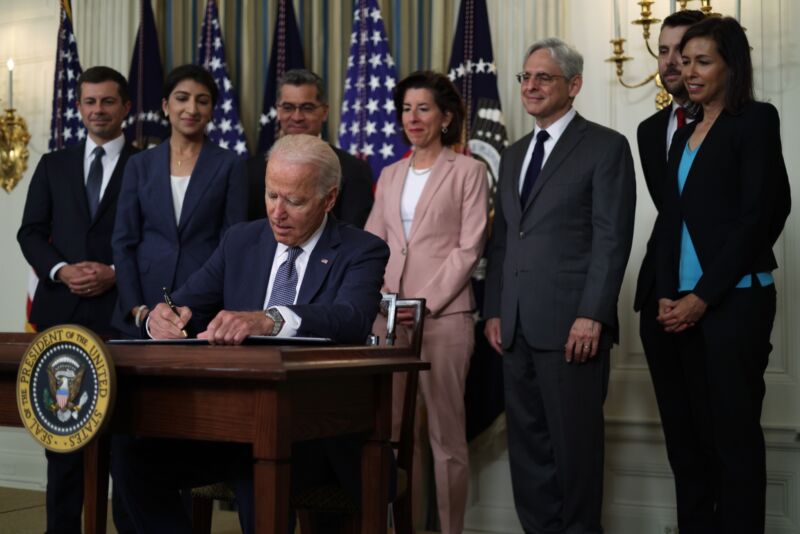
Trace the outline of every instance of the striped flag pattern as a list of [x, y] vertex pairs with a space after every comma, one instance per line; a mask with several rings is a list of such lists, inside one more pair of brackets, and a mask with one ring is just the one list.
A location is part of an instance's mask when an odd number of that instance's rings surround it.
[[[82, 72], [71, 17], [71, 8], [69, 0], [61, 0], [60, 19], [57, 37], [50, 135], [48, 146], [49, 151], [59, 150], [82, 142], [87, 134], [77, 109], [77, 81]], [[31, 268], [28, 275], [25, 331], [36, 332], [36, 326], [29, 322], [32, 302], [38, 283], [36, 272]]]

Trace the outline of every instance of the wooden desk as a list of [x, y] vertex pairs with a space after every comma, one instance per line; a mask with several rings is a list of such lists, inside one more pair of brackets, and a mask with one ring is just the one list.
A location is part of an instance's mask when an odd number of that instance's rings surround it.
[[[283, 533], [287, 531], [291, 444], [295, 441], [355, 432], [367, 432], [369, 437], [362, 453], [362, 532], [373, 533], [386, 532], [390, 458], [392, 372], [428, 369], [428, 364], [418, 361], [411, 348], [250, 346], [228, 347], [151, 345], [145, 346], [109, 345], [117, 374], [117, 401], [112, 423], [113, 431], [143, 436], [251, 443], [253, 448], [257, 533]], [[85, 450], [85, 533], [105, 533], [108, 484], [108, 436], [93, 441]], [[21, 426], [15, 399], [16, 372], [22, 355], [33, 336], [24, 334], [0, 334], [0, 426]]]

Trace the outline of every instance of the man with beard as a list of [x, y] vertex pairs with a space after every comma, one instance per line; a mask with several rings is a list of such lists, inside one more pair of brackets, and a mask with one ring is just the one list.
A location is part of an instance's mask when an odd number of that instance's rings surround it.
[[[656, 236], [654, 228], [650, 238], [638, 278], [633, 309], [640, 312], [640, 334], [652, 378], [664, 430], [668, 455], [674, 472], [680, 463], [680, 456], [685, 449], [683, 440], [692, 439], [681, 426], [683, 420], [690, 420], [684, 413], [688, 406], [681, 391], [676, 385], [683, 383], [681, 365], [674, 348], [675, 336], [664, 332], [663, 326], [656, 321], [658, 306], [655, 289], [656, 273]], [[642, 122], [638, 127], [637, 138], [640, 158], [647, 186], [656, 209], [661, 211], [663, 190], [667, 181], [666, 168], [667, 156], [674, 133], [684, 125], [694, 120], [685, 107], [690, 104], [681, 74], [682, 63], [679, 45], [688, 27], [704, 18], [703, 12], [695, 10], [681, 10], [664, 19], [658, 42], [658, 70], [663, 85], [672, 96], [672, 105], [657, 112]], [[678, 504], [684, 500], [687, 488], [678, 488]]]

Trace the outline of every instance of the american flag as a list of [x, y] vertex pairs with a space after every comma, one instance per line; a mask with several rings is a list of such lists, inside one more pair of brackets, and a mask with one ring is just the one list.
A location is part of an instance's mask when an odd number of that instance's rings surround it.
[[150, 0], [140, 0], [140, 24], [134, 44], [134, 50], [128, 80], [132, 106], [130, 114], [123, 123], [126, 139], [130, 142], [136, 142], [137, 147], [144, 148], [149, 144], [156, 144], [167, 136], [169, 123], [163, 115], [161, 110], [162, 88], [164, 76], [154, 18]]
[[499, 99], [497, 71], [494, 61], [490, 30], [485, 0], [462, 0], [459, 15], [448, 72], [448, 76], [458, 89], [465, 103], [466, 111], [465, 131], [467, 132], [469, 152], [486, 163], [493, 177], [492, 186], [496, 183], [499, 166], [500, 153], [509, 143]]
[[400, 159], [408, 149], [403, 143], [395, 117], [395, 107], [392, 95], [397, 79], [394, 61], [389, 51], [382, 17], [376, 0], [358, 0], [358, 7], [354, 12], [353, 29], [347, 67], [344, 98], [342, 104], [339, 137], [340, 146], [351, 154], [366, 159], [372, 168], [375, 179], [379, 177], [382, 168]]
[[[48, 147], [49, 151], [59, 150], [82, 142], [87, 135], [77, 108], [77, 81], [82, 72], [71, 19], [71, 9], [69, 0], [61, 0], [60, 21], [57, 37], [57, 45], [55, 63], [54, 86], [50, 132]], [[35, 271], [31, 268], [28, 275], [25, 331], [36, 332], [36, 326], [29, 322], [32, 302], [38, 285], [38, 279]]]
[[82, 142], [87, 135], [77, 108], [77, 80], [82, 72], [71, 19], [71, 8], [68, 0], [61, 0], [60, 25], [59, 24], [55, 65], [54, 86], [49, 146], [50, 151], [58, 150]]
[[269, 67], [265, 88], [262, 112], [260, 119], [260, 131], [258, 149], [258, 154], [266, 153], [275, 140], [278, 129], [277, 112], [275, 106], [277, 95], [277, 83], [286, 71], [305, 67], [302, 45], [296, 21], [292, 0], [279, 0], [277, 7], [277, 13]]
[[220, 95], [214, 110], [212, 120], [207, 127], [207, 133], [211, 141], [226, 149], [231, 149], [241, 156], [246, 156], [248, 152], [243, 128], [239, 117], [237, 97], [227, 71], [224, 48], [216, 3], [214, 0], [208, 0], [200, 37], [198, 63], [204, 66], [213, 76], [217, 84]]

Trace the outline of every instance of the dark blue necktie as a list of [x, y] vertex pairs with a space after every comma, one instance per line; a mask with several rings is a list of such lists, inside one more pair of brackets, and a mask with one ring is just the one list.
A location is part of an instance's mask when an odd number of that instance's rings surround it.
[[98, 146], [93, 150], [94, 158], [91, 164], [86, 185], [86, 192], [90, 215], [93, 220], [100, 201], [100, 194], [103, 176], [103, 171], [102, 158], [105, 153], [103, 146]]
[[525, 206], [528, 199], [541, 170], [544, 157], [544, 143], [549, 137], [547, 130], [540, 130], [536, 137], [536, 140], [532, 156], [526, 172], [525, 178], [520, 195], [521, 208]]
[[267, 307], [276, 306], [286, 306], [294, 304], [297, 289], [298, 275], [295, 265], [295, 259], [303, 252], [303, 248], [294, 246], [288, 248], [288, 257], [279, 267], [276, 274], [272, 290]]

